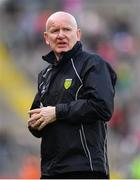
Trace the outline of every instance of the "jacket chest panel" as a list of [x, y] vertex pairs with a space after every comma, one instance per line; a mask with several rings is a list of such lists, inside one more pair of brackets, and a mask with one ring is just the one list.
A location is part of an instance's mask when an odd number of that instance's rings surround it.
[[[64, 71], [61, 71], [57, 76], [55, 81], [53, 85], [54, 85], [54, 88], [52, 88], [55, 92], [54, 91], [54, 95], [56, 91], [57, 96], [58, 94], [58, 99], [59, 103], [72, 101], [73, 100], [75, 100], [75, 96], [77, 91], [81, 84], [81, 83], [75, 73], [72, 67], [68, 69]], [[56, 85], [56, 89], [55, 87]]]
[[[55, 105], [59, 103], [67, 103], [72, 101], [75, 100], [76, 94], [81, 84], [81, 83], [76, 74], [72, 66], [66, 66], [65, 68], [61, 68], [61, 70], [55, 72], [55, 68], [54, 70], [51, 71], [54, 71], [52, 74], [53, 77], [52, 77], [50, 82], [49, 85], [48, 91], [47, 91], [45, 96], [46, 102], [44, 100], [45, 105], [47, 102], [47, 105]], [[46, 84], [48, 83], [47, 81]]]

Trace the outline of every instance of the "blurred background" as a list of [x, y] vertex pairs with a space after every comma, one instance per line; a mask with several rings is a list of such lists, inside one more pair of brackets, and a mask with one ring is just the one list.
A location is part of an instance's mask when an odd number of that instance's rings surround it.
[[28, 112], [36, 92], [37, 82], [37, 74], [47, 65], [40, 57], [46, 54], [49, 50], [44, 41], [43, 36], [45, 29], [45, 23], [49, 15], [56, 11], [64, 10], [70, 12], [75, 16], [82, 31], [82, 41], [84, 44], [84, 48], [98, 53], [113, 66], [116, 71], [118, 76], [118, 80], [116, 88], [115, 107], [114, 113], [112, 119], [109, 123], [108, 144], [108, 151], [110, 166], [111, 178], [127, 178], [140, 179], [140, 89], [140, 17], [140, 0], [50, 0], [52, 1], [44, 0], [0, 0], [0, 178], [23, 178], [32, 179], [40, 177], [40, 139], [34, 138], [28, 131], [27, 126]]

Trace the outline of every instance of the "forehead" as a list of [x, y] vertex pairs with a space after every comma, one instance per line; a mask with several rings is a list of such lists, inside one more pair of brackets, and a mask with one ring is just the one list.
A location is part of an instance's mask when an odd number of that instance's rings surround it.
[[72, 18], [71, 18], [67, 16], [55, 16], [57, 17], [53, 17], [49, 19], [48, 20], [48, 21], [46, 25], [46, 28], [49, 29], [55, 27], [63, 27], [61, 26], [70, 27], [76, 27], [76, 25]]

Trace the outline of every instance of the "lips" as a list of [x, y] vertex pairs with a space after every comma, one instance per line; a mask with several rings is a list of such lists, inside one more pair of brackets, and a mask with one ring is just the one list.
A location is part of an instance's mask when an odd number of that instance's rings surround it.
[[67, 45], [67, 43], [65, 42], [58, 42], [57, 45], [59, 47], [66, 47]]
[[56, 44], [60, 45], [64, 45], [68, 43], [64, 42], [59, 42]]

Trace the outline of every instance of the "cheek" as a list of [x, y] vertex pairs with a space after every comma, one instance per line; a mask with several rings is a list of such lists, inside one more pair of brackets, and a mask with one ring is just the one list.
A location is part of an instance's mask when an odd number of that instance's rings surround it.
[[50, 44], [55, 44], [56, 40], [56, 37], [54, 36], [52, 36], [48, 38], [49, 45]]
[[70, 46], [72, 46], [76, 43], [78, 39], [77, 40], [77, 36], [71, 36], [73, 37], [69, 38], [69, 42]]

